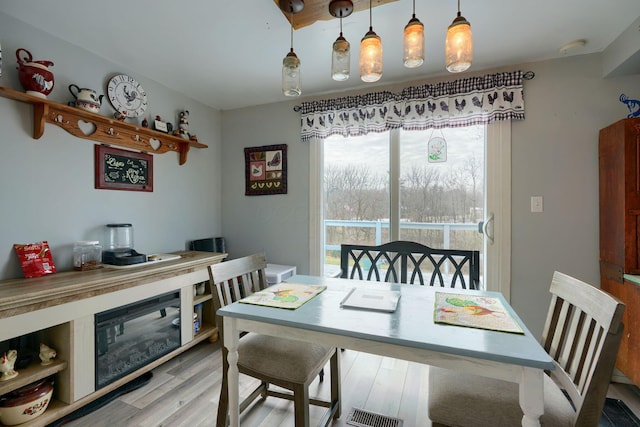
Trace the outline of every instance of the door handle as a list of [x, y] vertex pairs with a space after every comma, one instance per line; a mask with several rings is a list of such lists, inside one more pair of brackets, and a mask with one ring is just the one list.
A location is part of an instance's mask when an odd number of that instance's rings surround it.
[[493, 244], [494, 242], [494, 217], [493, 213], [489, 213], [489, 215], [482, 224], [482, 232], [486, 237], [488, 240], [489, 244]]

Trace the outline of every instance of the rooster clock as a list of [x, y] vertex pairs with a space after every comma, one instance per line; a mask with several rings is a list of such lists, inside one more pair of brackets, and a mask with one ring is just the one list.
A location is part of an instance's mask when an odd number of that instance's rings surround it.
[[138, 117], [144, 113], [147, 107], [147, 95], [141, 84], [132, 77], [124, 74], [113, 76], [109, 81], [107, 87], [107, 94], [111, 104], [116, 111], [128, 118], [134, 118]]

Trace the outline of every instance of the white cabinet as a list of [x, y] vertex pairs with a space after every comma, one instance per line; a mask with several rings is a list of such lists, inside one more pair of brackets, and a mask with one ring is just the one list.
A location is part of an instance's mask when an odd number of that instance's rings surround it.
[[[63, 272], [37, 278], [0, 281], [0, 342], [29, 334], [36, 334], [38, 338], [57, 350], [57, 357], [54, 364], [43, 367], [35, 360], [14, 379], [0, 383], [0, 396], [42, 378], [55, 374], [54, 398], [44, 414], [23, 426], [45, 425], [102, 396], [157, 366], [205, 339], [217, 340], [207, 266], [224, 260], [226, 254], [206, 252], [181, 252], [181, 259], [124, 270], [106, 268], [82, 272]], [[172, 291], [180, 291], [181, 347], [138, 370], [98, 390], [95, 386], [95, 337], [94, 314], [129, 304]], [[200, 331], [194, 335], [193, 324], [194, 305], [202, 304], [203, 310]], [[206, 293], [194, 297], [194, 285], [206, 282]]]

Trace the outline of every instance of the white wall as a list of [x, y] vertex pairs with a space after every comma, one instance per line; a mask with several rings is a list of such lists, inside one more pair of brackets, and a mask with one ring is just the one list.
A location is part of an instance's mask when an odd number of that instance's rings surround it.
[[[309, 273], [309, 174], [309, 145], [300, 142], [300, 117], [292, 109], [297, 103], [292, 101], [223, 112], [223, 164], [222, 169], [224, 177], [222, 215], [227, 251], [233, 258], [264, 250], [269, 263], [295, 265], [300, 273]], [[245, 196], [244, 148], [287, 143], [288, 193], [279, 195]]]
[[[627, 115], [626, 107], [617, 100], [622, 91], [632, 98], [640, 98], [640, 75], [603, 80], [600, 54], [597, 54], [516, 66], [477, 73], [519, 69], [535, 71], [535, 79], [525, 82], [526, 120], [512, 124], [512, 303], [532, 331], [540, 335], [549, 302], [548, 288], [554, 270], [559, 270], [599, 286], [598, 193], [597, 145], [599, 129]], [[291, 108], [302, 100], [293, 101], [223, 112], [223, 172], [224, 176], [222, 218], [230, 256], [235, 257], [261, 250], [265, 251], [270, 262], [296, 265], [300, 274], [309, 272], [308, 229], [309, 208], [308, 195], [308, 145], [300, 142], [300, 116]], [[244, 196], [243, 147], [285, 143], [289, 145], [289, 194], [275, 196]], [[544, 196], [544, 213], [530, 213], [530, 198], [534, 195]], [[394, 91], [412, 84], [430, 82], [436, 79], [389, 86]], [[454, 79], [460, 77], [452, 75], [445, 79]], [[373, 91], [385, 89], [377, 86]]]
[[[78, 240], [95, 239], [102, 240], [104, 223], [129, 222], [134, 225], [135, 248], [142, 253], [165, 252], [186, 249], [188, 240], [221, 235], [221, 133], [220, 112], [203, 105], [153, 81], [132, 73], [127, 67], [112, 63], [0, 13], [0, 40], [3, 52], [3, 69], [0, 86], [22, 90], [17, 77], [15, 50], [23, 47], [31, 52], [34, 60], [49, 60], [54, 62], [55, 87], [49, 99], [66, 104], [73, 99], [67, 87], [72, 83], [105, 93], [107, 80], [114, 74], [128, 73], [135, 77], [147, 91], [149, 105], [147, 117], [158, 115], [175, 124], [178, 112], [183, 109], [190, 110], [190, 130], [198, 135], [199, 141], [210, 146], [206, 149], [191, 149], [185, 165], [179, 166], [177, 152], [154, 155], [154, 191], [150, 193], [94, 189], [94, 145], [92, 141], [76, 138], [55, 125], [47, 124], [43, 137], [38, 140], [33, 139], [33, 108], [29, 105], [0, 97], [0, 279], [23, 277], [12, 244], [48, 240], [58, 271], [71, 269], [73, 243]], [[101, 115], [111, 115], [113, 110], [105, 96], [101, 111]], [[121, 43], [132, 43], [131, 49], [144, 56], [144, 46], [137, 46], [129, 40]]]

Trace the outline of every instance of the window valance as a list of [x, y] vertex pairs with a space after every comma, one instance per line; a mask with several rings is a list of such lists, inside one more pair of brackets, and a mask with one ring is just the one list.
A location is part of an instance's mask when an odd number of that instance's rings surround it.
[[299, 106], [301, 114], [301, 133], [302, 141], [307, 142], [313, 139], [323, 139], [332, 135], [355, 136], [364, 135], [370, 132], [382, 132], [396, 128], [408, 130], [421, 130], [433, 128], [456, 127], [490, 123], [496, 121], [516, 119], [524, 119], [523, 71], [513, 71], [466, 78], [447, 82], [408, 87], [398, 94], [386, 91], [303, 103]]

